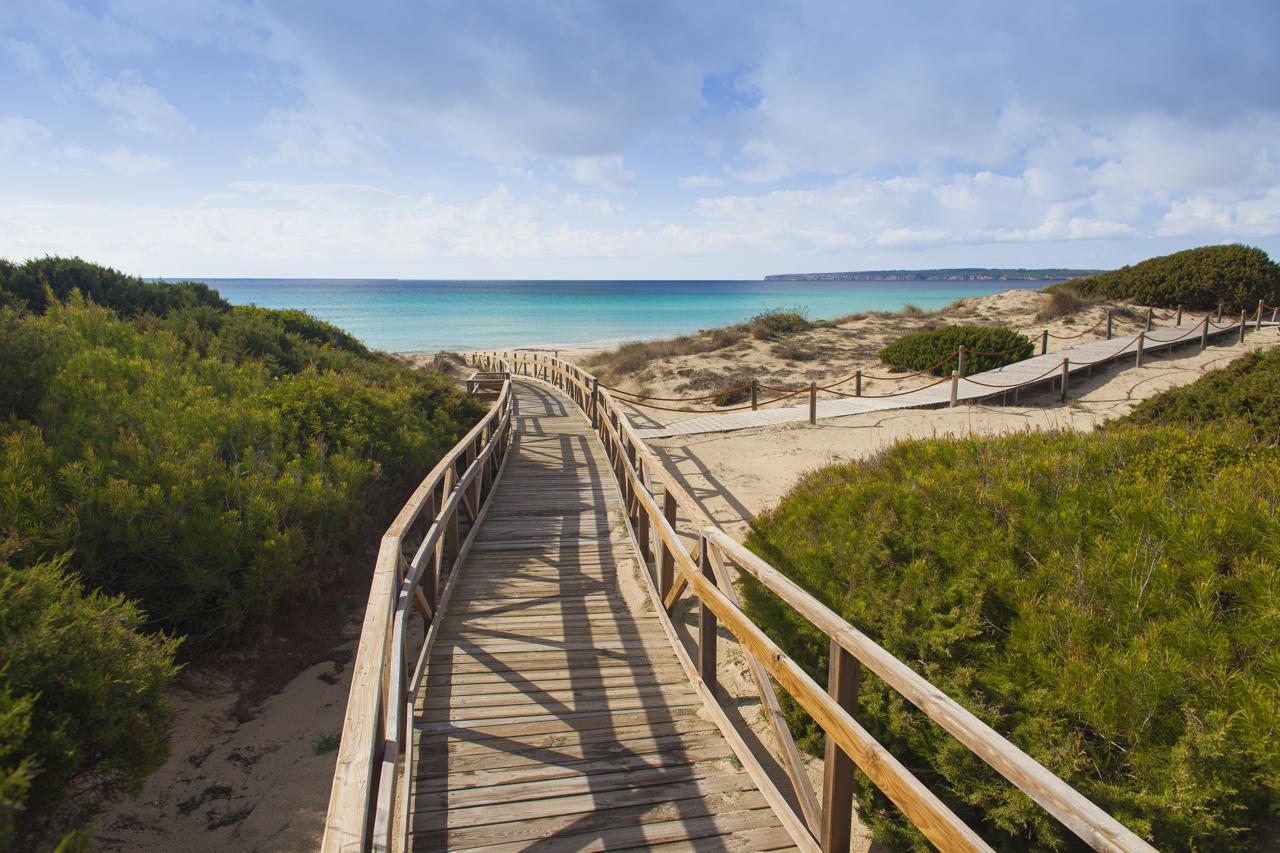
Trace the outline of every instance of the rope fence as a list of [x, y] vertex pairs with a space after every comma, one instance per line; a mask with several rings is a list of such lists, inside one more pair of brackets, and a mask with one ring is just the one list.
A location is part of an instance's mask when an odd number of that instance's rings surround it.
[[[963, 376], [963, 356], [1002, 356], [1025, 348], [1028, 343], [998, 351], [975, 351], [959, 347], [925, 368], [908, 373], [884, 375], [856, 371], [825, 385], [810, 384], [799, 388], [765, 385], [755, 380], [711, 393], [695, 396], [660, 396], [643, 394], [600, 383], [598, 387], [619, 396], [619, 402], [650, 410], [676, 413], [717, 414], [754, 410], [785, 401], [804, 394], [815, 395], [820, 392], [841, 399], [863, 398], [878, 399], [898, 397], [937, 386], [950, 380], [961, 379], [985, 388], [1006, 390], [1040, 381], [1061, 369], [1056, 365], [1038, 376], [1009, 384], [988, 383]], [[1161, 347], [1166, 347], [1200, 334], [1218, 333], [1253, 323], [1260, 329], [1265, 311], [1272, 311], [1271, 321], [1275, 323], [1280, 313], [1280, 306], [1271, 306], [1261, 300], [1252, 312], [1241, 311], [1238, 319], [1222, 321], [1222, 310], [1200, 314], [1177, 308], [1175, 326], [1182, 324], [1183, 317], [1197, 319], [1198, 323], [1177, 338], [1152, 342]], [[1113, 322], [1144, 326], [1137, 336], [1137, 350], [1131, 349], [1135, 341], [1128, 341], [1114, 353], [1091, 361], [1069, 361], [1072, 367], [1090, 367], [1114, 360], [1128, 351], [1137, 351], [1140, 365], [1146, 341], [1145, 333], [1153, 329], [1153, 309], [1148, 309], [1146, 318], [1128, 319], [1109, 311], [1091, 327], [1073, 335], [1054, 335], [1046, 329], [1041, 331], [1041, 355], [1047, 354], [1047, 340], [1073, 340], [1097, 332], [1105, 323], [1108, 340]], [[960, 376], [943, 377], [924, 385], [881, 394], [870, 394], [862, 391], [863, 381], [900, 381], [931, 373], [945, 363], [960, 359]], [[726, 398], [749, 390], [752, 398], [750, 403], [701, 409], [657, 405], [663, 403], [693, 404]], [[854, 393], [836, 390], [850, 382], [858, 383]], [[777, 395], [763, 400], [756, 398], [761, 391]], [[511, 360], [523, 363], [531, 363], [519, 358]]]

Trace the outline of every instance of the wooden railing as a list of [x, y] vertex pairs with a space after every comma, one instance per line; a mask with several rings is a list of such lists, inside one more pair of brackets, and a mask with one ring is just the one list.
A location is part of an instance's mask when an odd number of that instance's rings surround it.
[[[510, 379], [504, 374], [490, 373], [477, 380], [477, 390], [496, 390], [496, 402], [482, 420], [430, 471], [407, 501], [381, 540], [358, 646], [321, 849], [328, 852], [402, 849], [408, 802], [407, 779], [412, 778], [411, 723], [415, 693], [439, 623], [433, 618], [446, 607], [452, 586], [503, 468], [511, 435], [513, 410]], [[416, 650], [409, 649], [418, 633], [424, 634]]]
[[[944, 851], [987, 851], [992, 849], [856, 721], [857, 685], [865, 666], [1097, 851], [1150, 851], [1154, 848], [768, 564], [729, 537], [702, 510], [639, 437], [615, 399], [587, 371], [555, 357], [518, 353], [481, 353], [473, 356], [483, 369], [500, 369], [549, 383], [564, 391], [589, 417], [606, 450], [624, 499], [636, 544], [648, 570], [641, 574], [663, 606], [664, 624], [675, 650], [710, 713], [800, 849], [810, 851], [848, 850], [852, 810], [852, 767], [859, 767], [931, 842]], [[741, 610], [729, 570], [733, 566], [755, 578], [829, 637], [831, 649], [830, 681], [824, 691]], [[718, 627], [723, 626], [738, 642], [754, 678], [792, 790], [779, 789], [766, 767], [774, 757], [759, 755], [730, 722], [725, 694], [716, 688]], [[828, 740], [822, 794], [813, 791], [779, 706], [774, 685], [780, 686], [822, 726]], [[683, 638], [670, 614], [686, 593], [692, 593], [698, 612], [697, 630]]]

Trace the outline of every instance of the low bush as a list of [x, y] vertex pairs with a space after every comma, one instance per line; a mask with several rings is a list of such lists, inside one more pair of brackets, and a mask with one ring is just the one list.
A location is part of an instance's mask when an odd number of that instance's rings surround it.
[[1034, 319], [1038, 322], [1046, 322], [1065, 317], [1069, 318], [1080, 311], [1097, 303], [1100, 298], [1089, 296], [1069, 287], [1064, 287], [1046, 293], [1047, 298], [1044, 305], [1036, 314]]
[[809, 330], [813, 325], [799, 308], [786, 310], [778, 309], [768, 310], [757, 314], [747, 320], [744, 325], [749, 329], [753, 337], [760, 340], [771, 340], [781, 336]]
[[166, 738], [169, 715], [161, 691], [174, 674], [175, 640], [143, 631], [144, 615], [125, 598], [87, 591], [65, 571], [65, 557], [21, 567], [0, 561], [0, 788], [0, 849], [41, 847], [78, 822], [103, 799], [137, 791], [148, 773], [163, 763], [168, 751]]
[[[1280, 804], [1280, 746], [1266, 734], [1280, 725], [1279, 661], [1273, 640], [1280, 628], [1280, 480], [1274, 476], [1280, 450], [1253, 445], [1243, 430], [1125, 427], [1091, 435], [1032, 433], [1008, 437], [902, 443], [874, 462], [825, 468], [806, 477], [778, 506], [753, 522], [749, 546], [1082, 793], [1163, 850], [1240, 850]], [[1059, 849], [1076, 844], [1065, 829], [875, 677], [861, 683], [859, 722], [999, 850]], [[746, 609], [819, 683], [825, 683], [827, 639], [756, 583], [746, 582]], [[927, 849], [922, 837], [860, 776], [861, 816], [886, 845]], [[793, 708], [789, 717], [808, 749], [822, 745], [817, 729]]]
[[1027, 359], [1033, 352], [1032, 344], [1025, 336], [1005, 328], [976, 326], [947, 326], [941, 328], [908, 334], [894, 341], [880, 351], [879, 358], [886, 364], [911, 370], [930, 370], [934, 375], [947, 376], [958, 367], [958, 348], [962, 345], [966, 347], [966, 374], [970, 375]]
[[1208, 311], [1221, 304], [1231, 313], [1254, 310], [1260, 299], [1273, 306], [1280, 303], [1280, 269], [1263, 250], [1238, 244], [1196, 248], [1150, 259], [1135, 265], [1045, 288], [1050, 292], [1073, 290], [1089, 296], [1112, 299], [1131, 299], [1143, 305], [1173, 308], [1179, 306]]
[[53, 304], [66, 300], [74, 290], [93, 303], [113, 310], [123, 317], [134, 317], [142, 314], [165, 315], [179, 309], [200, 306], [223, 312], [230, 310], [230, 305], [205, 284], [196, 282], [163, 283], [152, 282], [76, 258], [46, 257], [15, 265], [7, 261], [0, 264], [0, 303], [40, 313]]
[[1209, 372], [1191, 385], [1172, 389], [1141, 402], [1118, 423], [1143, 424], [1178, 424], [1193, 425], [1212, 422], [1241, 423], [1249, 429], [1255, 442], [1280, 445], [1280, 348], [1247, 353], [1226, 367]]

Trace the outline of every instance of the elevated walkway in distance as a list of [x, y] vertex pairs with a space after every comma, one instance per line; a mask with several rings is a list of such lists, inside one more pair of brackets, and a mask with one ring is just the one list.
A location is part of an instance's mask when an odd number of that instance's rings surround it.
[[[957, 404], [979, 402], [1039, 385], [1060, 381], [1064, 359], [1070, 376], [1123, 357], [1136, 357], [1140, 347], [1145, 354], [1199, 341], [1240, 334], [1240, 322], [1229, 322], [1219, 325], [1201, 321], [1086, 343], [1029, 358], [1013, 364], [958, 379], [955, 390]], [[728, 431], [809, 421], [810, 409], [807, 401], [802, 404], [724, 413], [711, 412], [652, 427], [636, 427], [637, 436], [646, 440], [685, 435]], [[944, 379], [922, 388], [889, 396], [843, 396], [837, 399], [819, 400], [816, 405], [816, 418], [820, 419], [890, 410], [946, 406], [951, 404], [952, 388], [950, 380]], [[1246, 331], [1255, 328], [1254, 322], [1246, 322]], [[1263, 321], [1261, 327], [1271, 327], [1277, 324]]]

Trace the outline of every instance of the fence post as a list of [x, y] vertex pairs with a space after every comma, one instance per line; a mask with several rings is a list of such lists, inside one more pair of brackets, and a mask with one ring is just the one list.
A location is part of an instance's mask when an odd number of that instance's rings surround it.
[[1143, 362], [1145, 341], [1145, 332], [1140, 332], [1137, 338], [1137, 345], [1135, 366], [1142, 366]]
[[[698, 630], [699, 634], [698, 651], [698, 666], [699, 674], [710, 691], [714, 691], [716, 683], [716, 665], [717, 619], [707, 603], [703, 600], [700, 604]], [[709, 549], [714, 546], [702, 536], [699, 558], [700, 569], [703, 575], [714, 583], [715, 579], [710, 560]]]
[[1182, 323], [1183, 315], [1183, 306], [1179, 305], [1177, 309], [1175, 325], [1179, 327]]
[[965, 375], [966, 347], [962, 344], [958, 347], [958, 362], [957, 369], [960, 377], [964, 377]]
[[[674, 554], [664, 540], [660, 540], [662, 544], [658, 576], [658, 587], [661, 599], [665, 601], [666, 596], [674, 581]], [[668, 490], [664, 492], [663, 515], [669, 525], [674, 529], [676, 524], [677, 503], [674, 494]]]
[[1148, 307], [1146, 317], [1146, 326], [1145, 331], [1150, 331], [1153, 326], [1153, 308]]
[[599, 417], [598, 413], [599, 403], [599, 382], [598, 378], [593, 377], [592, 381], [591, 400], [591, 422], [593, 429], [599, 429]]
[[855, 397], [862, 397], [862, 372], [860, 369], [855, 372]]
[[1238, 343], [1243, 343], [1245, 339], [1245, 333], [1247, 322], [1247, 317], [1246, 312], [1242, 310], [1240, 314], [1239, 327]]
[[1221, 323], [1223, 316], [1223, 304], [1220, 302], [1217, 309], [1217, 313], [1216, 322]]
[[753, 378], [751, 381], [751, 407], [753, 411], [758, 410], [758, 396], [759, 384], [758, 379]]
[[1273, 324], [1277, 322], [1277, 316], [1280, 311], [1280, 306], [1273, 309], [1271, 320]]
[[1061, 373], [1061, 401], [1066, 402], [1068, 394], [1069, 380], [1069, 358], [1064, 358], [1062, 362]]
[[1042, 331], [1041, 340], [1041, 355], [1047, 353], [1048, 337], [1048, 333], [1047, 329]]
[[1201, 333], [1200, 350], [1203, 351], [1207, 348], [1210, 319], [1208, 315], [1204, 319]]
[[958, 393], [958, 382], [959, 374], [958, 370], [953, 370], [951, 377], [950, 400], [950, 407], [954, 407], [957, 405]]
[[[827, 735], [824, 766], [821, 838], [821, 849], [826, 853], [837, 851], [849, 851], [855, 766], [852, 760], [831, 737]], [[833, 639], [830, 647], [828, 693], [841, 707], [852, 715], [857, 713], [860, 672], [860, 665], [853, 656]]]
[[816, 382], [811, 382], [809, 389], [809, 424], [816, 424], [817, 389]]
[[1258, 303], [1256, 323], [1255, 326], [1255, 331], [1260, 330], [1262, 325], [1262, 319], [1264, 304], [1263, 300], [1261, 298]]
[[1111, 311], [1108, 311], [1106, 317], [1106, 339], [1108, 340], [1112, 339], [1113, 333], [1113, 315]]

